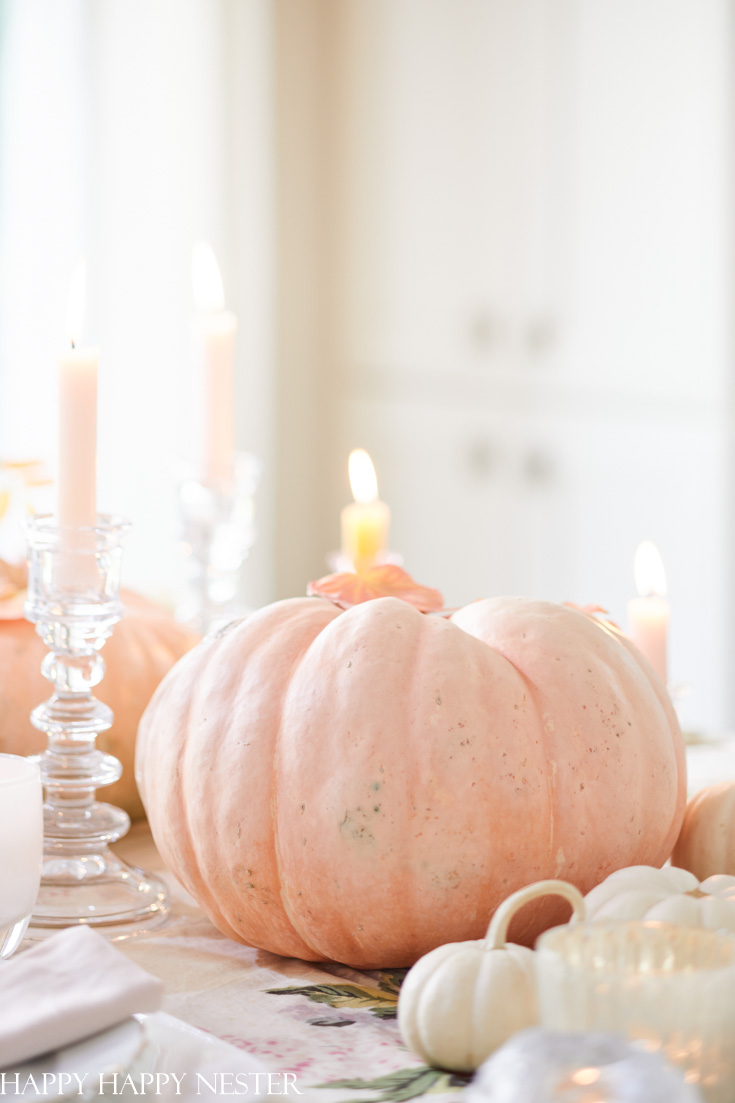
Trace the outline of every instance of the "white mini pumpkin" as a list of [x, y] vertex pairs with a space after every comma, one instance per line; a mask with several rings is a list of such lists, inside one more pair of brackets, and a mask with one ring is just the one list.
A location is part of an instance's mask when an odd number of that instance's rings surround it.
[[473, 1071], [514, 1033], [538, 1022], [534, 952], [525, 947], [505, 942], [508, 926], [515, 912], [531, 900], [544, 895], [559, 895], [571, 902], [575, 916], [584, 918], [583, 896], [575, 887], [563, 881], [547, 880], [532, 884], [508, 897], [495, 912], [485, 939], [451, 943], [438, 947], [417, 961], [404, 980], [398, 1000], [398, 1024], [406, 1045], [427, 1063], [456, 1071]]
[[587, 921], [618, 920], [658, 920], [688, 926], [702, 927], [713, 930], [735, 930], [735, 876], [714, 875], [701, 882], [691, 872], [675, 867], [657, 868], [645, 866], [632, 866], [614, 872], [588, 893], [585, 899]]

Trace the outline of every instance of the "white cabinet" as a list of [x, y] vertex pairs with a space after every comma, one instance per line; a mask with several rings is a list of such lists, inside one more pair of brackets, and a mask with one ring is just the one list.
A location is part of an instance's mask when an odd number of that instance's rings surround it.
[[722, 397], [728, 361], [731, 180], [731, 96], [728, 73], [732, 65], [731, 5], [724, 0], [594, 0], [578, 5], [574, 110], [574, 160], [568, 177], [574, 193], [574, 274], [567, 353], [560, 375], [577, 383], [689, 401], [717, 401]]
[[[523, 356], [526, 344], [535, 347], [554, 307], [565, 263], [560, 244], [568, 234], [560, 223], [565, 199], [561, 168], [566, 167], [563, 69], [569, 54], [569, 0], [554, 0], [553, 12], [548, 0], [347, 0], [338, 6], [339, 109], [334, 112], [331, 144], [337, 184], [330, 216], [336, 229], [337, 272], [334, 315], [337, 360], [344, 365], [400, 364], [404, 371], [453, 370], [458, 362], [479, 360], [504, 368]], [[550, 225], [548, 210], [556, 212], [557, 224]]]
[[[731, 724], [729, 609], [728, 330], [728, 64], [731, 50], [727, 0], [597, 0], [581, 4], [566, 0], [347, 0], [339, 9], [340, 102], [333, 146], [336, 187], [330, 382], [337, 401], [328, 467], [341, 473], [349, 449], [364, 445], [375, 455], [383, 496], [393, 508], [393, 543], [419, 581], [438, 586], [452, 605], [491, 593], [510, 592], [605, 606], [621, 624], [633, 589], [632, 562], [637, 542], [648, 536], [659, 544], [668, 570], [672, 605], [671, 676], [693, 686], [686, 720], [712, 729]], [[345, 493], [332, 488], [335, 510]]]
[[725, 381], [728, 333], [729, 92], [730, 20], [728, 0], [590, 0], [371, 0], [347, 0], [337, 8], [339, 105], [331, 117], [335, 278], [332, 320], [335, 362], [346, 377], [367, 365], [425, 376], [428, 371], [544, 375], [564, 385], [682, 401], [717, 402]]

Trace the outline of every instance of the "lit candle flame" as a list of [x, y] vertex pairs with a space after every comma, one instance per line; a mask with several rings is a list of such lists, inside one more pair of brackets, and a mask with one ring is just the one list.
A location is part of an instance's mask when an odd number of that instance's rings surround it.
[[356, 502], [367, 504], [378, 499], [378, 491], [377, 480], [374, 466], [368, 453], [362, 449], [356, 449], [350, 453], [348, 462], [349, 478], [353, 496]]
[[638, 547], [635, 554], [634, 567], [634, 574], [636, 586], [640, 596], [657, 596], [664, 597], [667, 592], [666, 576], [662, 560], [659, 551], [653, 542], [645, 539]]
[[208, 243], [202, 241], [195, 244], [192, 254], [192, 281], [195, 303], [198, 310], [211, 312], [223, 310], [225, 303], [223, 285], [220, 270], [212, 248]]
[[77, 263], [72, 276], [69, 294], [67, 316], [67, 332], [73, 349], [78, 342], [82, 329], [85, 311], [86, 291], [86, 263], [82, 257]]
[[597, 1082], [600, 1078], [600, 1068], [589, 1067], [580, 1069], [573, 1073], [570, 1079], [574, 1084], [587, 1086]]

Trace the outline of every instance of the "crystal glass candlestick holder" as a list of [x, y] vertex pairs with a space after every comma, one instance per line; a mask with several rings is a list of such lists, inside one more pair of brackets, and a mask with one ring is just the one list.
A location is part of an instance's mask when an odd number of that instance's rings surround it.
[[254, 518], [255, 492], [260, 478], [261, 462], [250, 453], [237, 453], [234, 458], [228, 477], [221, 480], [200, 479], [193, 471], [184, 473], [179, 484], [179, 508], [185, 576], [183, 598], [177, 609], [177, 617], [204, 635], [246, 612], [240, 600], [241, 569], [256, 537]]
[[53, 685], [53, 695], [31, 712], [31, 724], [48, 735], [48, 749], [37, 757], [44, 789], [44, 857], [40, 892], [31, 923], [31, 937], [43, 937], [58, 928], [78, 924], [95, 925], [111, 938], [123, 938], [149, 930], [165, 919], [169, 909], [167, 890], [159, 879], [120, 860], [108, 847], [127, 832], [131, 823], [125, 811], [95, 799], [96, 789], [112, 784], [123, 773], [119, 760], [95, 748], [96, 735], [112, 727], [113, 711], [93, 696], [92, 689], [101, 681], [105, 667], [99, 652], [120, 619], [119, 582], [123, 538], [129, 526], [122, 518], [100, 515], [94, 528], [61, 527], [49, 516], [32, 516], [26, 523], [29, 561], [28, 591], [25, 613], [50, 651], [42, 663], [42, 673]]

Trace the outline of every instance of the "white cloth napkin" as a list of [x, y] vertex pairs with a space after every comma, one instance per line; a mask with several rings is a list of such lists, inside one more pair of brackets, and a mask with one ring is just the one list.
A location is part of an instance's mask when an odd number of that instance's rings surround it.
[[86, 925], [67, 929], [0, 964], [0, 1069], [80, 1040], [110, 1027], [136, 1012], [154, 1011], [161, 1005], [163, 984], [123, 955], [102, 936]]

